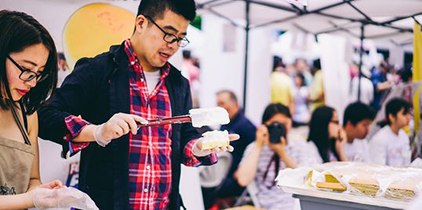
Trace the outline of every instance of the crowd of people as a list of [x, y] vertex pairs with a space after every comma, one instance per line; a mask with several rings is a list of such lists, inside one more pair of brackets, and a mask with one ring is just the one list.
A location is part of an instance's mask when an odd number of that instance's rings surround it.
[[[297, 59], [293, 65], [285, 65], [280, 58], [275, 57], [273, 72], [270, 76], [271, 101], [264, 111], [260, 125], [254, 125], [245, 115], [234, 93], [229, 90], [222, 90], [217, 93], [216, 105], [227, 109], [231, 123], [220, 127], [230, 133], [231, 146], [202, 150], [200, 134], [191, 124], [138, 127], [152, 119], [186, 115], [192, 107], [192, 100], [199, 106], [196, 99], [198, 92], [199, 70], [186, 50], [184, 54], [184, 66], [181, 72], [169, 63], [168, 59], [189, 42], [186, 36], [186, 28], [195, 16], [195, 2], [191, 0], [178, 1], [164, 0], [142, 0], [139, 6], [133, 34], [130, 39], [123, 40], [120, 45], [112, 46], [109, 51], [94, 58], [83, 58], [77, 62], [73, 72], [69, 74], [63, 54], [57, 54], [53, 40], [47, 30], [32, 17], [22, 12], [0, 10], [0, 86], [1, 90], [0, 105], [0, 209], [45, 208], [60, 207], [56, 201], [62, 199], [56, 189], [65, 188], [59, 180], [41, 184], [39, 171], [38, 136], [61, 145], [63, 158], [81, 152], [79, 188], [90, 196], [100, 209], [179, 209], [184, 206], [179, 191], [181, 164], [189, 166], [209, 165], [217, 162], [217, 153], [230, 151], [232, 160], [225, 179], [212, 189], [203, 189], [204, 202], [207, 209], [218, 209], [220, 205], [233, 206], [251, 184], [257, 187], [255, 196], [264, 209], [293, 209], [295, 204], [294, 197], [277, 189], [275, 179], [279, 170], [335, 161], [350, 161], [374, 163], [392, 166], [409, 166], [413, 159], [408, 130], [411, 118], [411, 105], [408, 98], [393, 98], [385, 101], [387, 93], [396, 83], [411, 81], [411, 69], [396, 71], [387, 62], [383, 62], [365, 74], [356, 73], [357, 65], [351, 64], [351, 100], [340, 122], [338, 112], [325, 104], [324, 87], [320, 61], [315, 60], [311, 69], [305, 59]], [[385, 103], [385, 120], [374, 122], [376, 111]], [[295, 127], [307, 127], [309, 131], [306, 136], [291, 135]], [[374, 135], [368, 138], [370, 126], [377, 122], [382, 128]], [[361, 91], [356, 91], [356, 86], [363, 83]]]
[[[225, 181], [234, 182], [242, 188], [233, 188], [232, 185], [227, 186], [225, 182], [220, 185], [218, 191], [213, 191], [214, 195], [204, 193], [204, 201], [208, 209], [217, 209], [239, 203], [238, 199], [242, 197], [240, 189], [247, 191], [246, 187], [251, 184], [257, 187], [255, 194], [260, 206], [266, 209], [294, 209], [295, 203], [291, 195], [282, 193], [275, 185], [275, 179], [280, 169], [293, 168], [335, 161], [347, 161], [371, 163], [400, 167], [410, 166], [412, 160], [416, 158], [415, 152], [411, 147], [409, 128], [411, 117], [411, 106], [409, 98], [403, 97], [390, 97], [386, 101], [388, 92], [394, 85], [402, 82], [407, 84], [411, 79], [411, 72], [409, 68], [397, 72], [383, 61], [379, 67], [372, 68], [373, 76], [361, 75], [361, 80], [366, 80], [362, 86], [369, 86], [372, 91], [361, 90], [361, 100], [352, 95], [357, 93], [353, 86], [358, 83], [359, 75], [355, 64], [350, 65], [351, 81], [350, 101], [344, 112], [341, 122], [337, 111], [332, 107], [325, 105], [324, 92], [320, 61], [315, 59], [312, 69], [308, 67], [307, 62], [303, 59], [297, 59], [293, 65], [283, 65], [281, 58], [274, 57], [274, 70], [270, 77], [271, 93], [271, 102], [264, 111], [261, 124], [255, 128], [242, 113], [241, 109], [233, 92], [226, 90], [222, 91], [217, 94], [218, 105], [241, 117], [244, 126], [234, 126], [228, 131], [240, 134], [243, 145], [234, 147], [242, 152], [231, 153], [235, 160]], [[276, 134], [273, 123], [281, 124], [285, 130], [279, 141], [272, 141], [270, 137]], [[385, 118], [378, 122], [374, 122], [377, 112], [383, 103], [385, 104], [384, 112]], [[294, 129], [306, 129], [306, 135], [289, 135]], [[382, 128], [373, 135], [369, 136], [370, 130], [375, 125]], [[231, 103], [235, 104], [235, 112], [227, 103], [222, 103], [222, 97]], [[236, 193], [226, 193], [235, 189]], [[220, 129], [228, 129], [225, 125]], [[241, 132], [242, 128], [249, 132]]]

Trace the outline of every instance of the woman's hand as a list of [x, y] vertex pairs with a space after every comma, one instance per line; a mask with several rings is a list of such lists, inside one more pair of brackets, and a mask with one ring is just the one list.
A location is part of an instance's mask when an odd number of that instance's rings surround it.
[[336, 140], [336, 145], [335, 143], [336, 149], [337, 151], [342, 150], [343, 150], [344, 145], [347, 141], [347, 136], [345, 132], [341, 127], [338, 131], [338, 133], [336, 137], [335, 136]]
[[287, 140], [282, 136], [280, 138], [280, 142], [278, 143], [271, 143], [269, 140], [266, 142], [269, 148], [275, 152], [279, 152], [283, 153], [285, 152], [285, 148], [287, 144]]
[[61, 181], [57, 180], [52, 181], [47, 183], [42, 184], [39, 186], [37, 187], [42, 188], [46, 188], [51, 189], [62, 188], [64, 187]]
[[345, 132], [341, 127], [338, 132], [338, 134], [336, 138], [335, 146], [338, 156], [339, 154], [340, 161], [347, 161], [347, 157], [346, 157], [344, 149], [344, 145], [347, 141], [347, 136]]
[[264, 144], [265, 143], [269, 141], [269, 133], [267, 127], [264, 125], [260, 125], [262, 126], [258, 128], [256, 132], [256, 146], [262, 148]]

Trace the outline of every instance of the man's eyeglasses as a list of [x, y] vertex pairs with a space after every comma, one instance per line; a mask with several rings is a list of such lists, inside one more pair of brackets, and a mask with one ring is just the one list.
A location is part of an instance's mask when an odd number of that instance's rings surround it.
[[48, 76], [48, 74], [38, 74], [32, 71], [21, 66], [13, 59], [8, 55], [7, 57], [21, 72], [21, 74], [19, 76], [20, 79], [24, 81], [28, 82], [34, 79], [35, 77], [37, 82], [41, 82], [45, 80]]
[[177, 45], [180, 47], [184, 47], [188, 45], [190, 42], [186, 37], [184, 38], [179, 38], [173, 34], [169, 33], [168, 33], [162, 29], [159, 25], [155, 23], [151, 17], [147, 16], [144, 16], [149, 20], [164, 33], [163, 40], [170, 44], [171, 44], [177, 41]]
[[330, 122], [334, 124], [339, 125], [340, 124], [338, 120], [331, 120]]

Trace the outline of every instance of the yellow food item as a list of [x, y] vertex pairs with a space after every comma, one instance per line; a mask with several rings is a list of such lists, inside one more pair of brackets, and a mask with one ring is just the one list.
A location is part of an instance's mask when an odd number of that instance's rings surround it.
[[230, 144], [229, 133], [226, 131], [220, 131], [214, 130], [216, 131], [210, 131], [203, 134], [203, 138], [201, 148], [201, 150], [209, 150], [218, 147], [228, 147]]
[[[317, 181], [316, 183], [316, 187], [322, 189], [327, 189], [335, 191], [346, 191], [347, 187], [342, 184], [336, 177], [339, 177], [340, 179], [347, 180], [353, 192], [360, 193], [371, 196], [376, 196], [379, 191], [386, 190], [382, 195], [387, 198], [402, 200], [407, 200], [412, 199], [415, 195], [415, 191], [418, 185], [422, 183], [422, 169], [410, 168], [397, 168], [385, 166], [361, 163], [336, 162], [334, 163], [326, 163], [316, 167], [315, 170], [320, 172], [324, 172], [325, 182]], [[312, 170], [308, 175], [308, 183], [312, 183]]]

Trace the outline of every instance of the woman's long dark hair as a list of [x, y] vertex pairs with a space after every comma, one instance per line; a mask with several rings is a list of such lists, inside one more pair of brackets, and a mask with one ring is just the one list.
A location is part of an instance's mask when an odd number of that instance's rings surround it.
[[42, 44], [49, 50], [49, 55], [43, 74], [48, 74], [48, 77], [44, 80], [40, 82], [25, 95], [21, 100], [28, 114], [32, 114], [52, 93], [56, 86], [57, 80], [57, 51], [53, 39], [47, 30], [36, 20], [31, 16], [21, 12], [2, 10], [0, 12], [0, 94], [0, 108], [6, 110], [10, 108], [6, 102], [7, 98], [11, 100], [12, 96], [9, 87], [9, 83], [7, 79], [6, 66], [6, 58], [10, 53], [21, 52], [26, 48], [38, 44]]
[[385, 108], [385, 120], [378, 122], [379, 127], [383, 127], [387, 125], [391, 125], [391, 120], [390, 122], [389, 115], [391, 114], [396, 117], [397, 117], [398, 112], [400, 112], [400, 110], [404, 109], [404, 110], [403, 114], [407, 114], [411, 111], [410, 110], [411, 105], [405, 100], [401, 98], [397, 98], [397, 97], [390, 100], [389, 100]]
[[335, 111], [333, 108], [326, 106], [321, 106], [314, 110], [312, 114], [309, 126], [309, 130], [308, 141], [313, 141], [316, 146], [321, 157], [324, 163], [330, 161], [329, 154], [330, 150], [339, 160], [339, 157], [335, 148], [335, 139], [330, 139], [329, 134], [329, 123], [331, 122], [333, 115]]
[[[272, 103], [267, 106], [264, 112], [262, 119], [262, 124], [264, 124], [277, 114], [281, 114], [291, 119], [291, 116], [290, 111], [288, 107], [280, 103]], [[266, 170], [263, 175], [263, 180], [265, 181], [267, 177], [269, 169], [273, 161], [274, 163], [275, 161], [275, 172], [276, 176], [277, 174], [279, 170], [280, 159], [278, 155], [274, 153], [274, 154], [271, 159], [267, 166]], [[275, 185], [275, 181], [273, 183], [273, 185], [269, 187], [271, 187]], [[274, 180], [275, 180], [276, 177], [274, 177]]]

